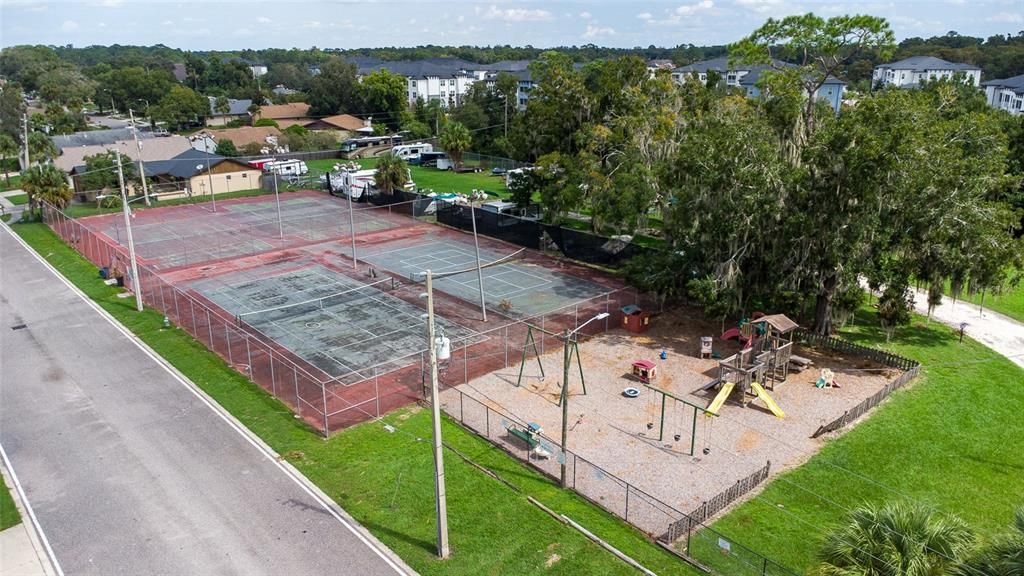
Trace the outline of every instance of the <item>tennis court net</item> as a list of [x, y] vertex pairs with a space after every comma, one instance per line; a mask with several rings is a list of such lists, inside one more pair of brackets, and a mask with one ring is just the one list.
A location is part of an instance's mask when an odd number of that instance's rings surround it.
[[324, 296], [293, 303], [252, 311], [240, 313], [235, 317], [237, 325], [241, 326], [245, 325], [254, 326], [280, 321], [308, 314], [364, 298], [377, 296], [382, 288], [395, 288], [396, 280], [390, 276], [368, 284], [354, 287]]

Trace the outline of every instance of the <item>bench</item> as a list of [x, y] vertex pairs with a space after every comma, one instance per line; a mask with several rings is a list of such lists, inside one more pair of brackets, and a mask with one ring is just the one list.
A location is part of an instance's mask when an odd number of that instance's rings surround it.
[[522, 440], [532, 449], [538, 446], [539, 442], [530, 432], [513, 427], [510, 426], [506, 428], [509, 434]]

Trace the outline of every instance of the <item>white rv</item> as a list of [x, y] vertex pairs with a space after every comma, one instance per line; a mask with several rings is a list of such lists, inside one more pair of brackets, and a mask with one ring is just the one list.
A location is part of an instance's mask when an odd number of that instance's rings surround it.
[[[333, 194], [339, 193], [345, 196], [350, 196], [354, 202], [364, 199], [376, 192], [375, 177], [376, 169], [359, 169], [353, 170], [343, 166], [336, 165], [334, 170], [326, 176], [329, 191]], [[408, 191], [415, 191], [415, 185], [409, 173], [404, 189]]]
[[308, 167], [304, 161], [295, 159], [289, 160], [270, 161], [262, 163], [262, 169], [267, 172], [286, 176], [291, 175], [298, 176], [307, 174], [309, 170]]
[[408, 162], [416, 163], [419, 159], [420, 155], [425, 152], [433, 152], [433, 147], [430, 143], [417, 142], [416, 143], [406, 144], [395, 146], [391, 149], [392, 154]]

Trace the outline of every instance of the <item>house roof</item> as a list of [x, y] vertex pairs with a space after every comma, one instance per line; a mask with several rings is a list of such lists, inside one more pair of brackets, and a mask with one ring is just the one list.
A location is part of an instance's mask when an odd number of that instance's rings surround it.
[[[120, 141], [133, 139], [133, 131], [128, 128], [118, 128], [114, 129], [76, 132], [71, 134], [51, 136], [51, 140], [59, 150], [70, 147], [75, 147], [99, 145], [108, 145]], [[139, 140], [155, 137], [151, 132], [139, 131]]]
[[[67, 147], [63, 149], [61, 155], [54, 160], [55, 165], [65, 171], [70, 171], [79, 165], [83, 165], [86, 157], [118, 149], [127, 160], [136, 161], [140, 158], [134, 140], [123, 140], [109, 144], [73, 147]], [[162, 138], [153, 138], [142, 141], [142, 159], [145, 163], [169, 159], [192, 148], [188, 138], [181, 136], [171, 136]]]
[[338, 115], [332, 116], [320, 119], [318, 121], [334, 126], [342, 130], [355, 131], [363, 129], [367, 126], [365, 121], [349, 114], [340, 114]]
[[875, 68], [904, 69], [916, 71], [941, 70], [981, 70], [977, 66], [961, 63], [953, 63], [945, 60], [930, 56], [915, 56], [895, 62], [882, 64]]
[[481, 69], [482, 65], [476, 64], [457, 58], [435, 58], [413, 61], [409, 60], [391, 61], [386, 61], [370, 58], [350, 58], [349, 60], [357, 65], [359, 75], [366, 75], [377, 70], [386, 69], [393, 73], [410, 78], [421, 78], [428, 77], [451, 78], [462, 76], [469, 76], [468, 70]]
[[232, 99], [228, 99], [229, 111], [225, 114], [216, 111], [216, 97], [208, 97], [212, 117], [213, 116], [223, 116], [227, 115], [232, 116], [239, 116], [248, 114], [248, 110], [252, 103], [252, 99], [244, 99], [238, 100]]
[[278, 128], [271, 126], [263, 126], [259, 127], [243, 127], [219, 130], [207, 130], [203, 132], [213, 138], [216, 143], [225, 140], [231, 140], [238, 147], [253, 143], [261, 145], [267, 144], [267, 137], [278, 137], [282, 134]]
[[272, 119], [276, 120], [283, 119], [298, 119], [307, 118], [309, 113], [310, 107], [308, 103], [297, 102], [286, 104], [262, 106], [257, 114], [260, 119]]
[[776, 314], [774, 315], [769, 315], [758, 318], [751, 322], [755, 324], [760, 323], [767, 323], [776, 331], [782, 334], [785, 334], [798, 328], [798, 324], [783, 314]]
[[238, 171], [253, 170], [254, 168], [234, 159], [208, 153], [191, 148], [169, 159], [145, 164], [146, 177], [163, 176], [169, 176], [186, 179], [206, 172], [207, 158], [211, 168], [226, 163], [236, 167]]
[[998, 88], [1010, 89], [1019, 94], [1024, 93], [1024, 74], [1004, 79], [995, 79], [981, 83], [981, 86], [992, 86]]

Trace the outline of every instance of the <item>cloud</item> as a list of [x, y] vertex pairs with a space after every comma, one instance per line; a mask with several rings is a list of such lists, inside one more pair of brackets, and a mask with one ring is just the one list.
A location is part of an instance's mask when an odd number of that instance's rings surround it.
[[303, 27], [309, 29], [317, 29], [321, 28], [322, 24], [320, 21], [313, 20], [315, 21], [307, 21], [302, 24]]
[[96, 3], [97, 7], [98, 6], [109, 8], [113, 8], [121, 6], [123, 4], [123, 0], [101, 0]]
[[60, 29], [64, 32], [71, 32], [79, 29], [79, 25], [76, 21], [70, 20], [65, 20], [62, 24]]
[[166, 27], [174, 26], [174, 22], [171, 20], [163, 20], [160, 25]]
[[457, 23], [463, 23], [465, 20], [465, 16], [463, 15], [459, 15], [457, 19], [456, 18]]
[[589, 24], [582, 36], [584, 39], [592, 39], [604, 36], [612, 36], [616, 34], [616, 32], [613, 28], [607, 27], [600, 27]]
[[764, 13], [778, 9], [783, 4], [783, 0], [736, 0], [736, 4], [747, 8], [759, 13]]
[[268, 24], [272, 22], [272, 19], [269, 18], [264, 16], [261, 16], [256, 19], [258, 23], [263, 24]]
[[237, 29], [233, 32], [233, 36], [238, 37], [249, 37], [254, 35], [254, 33], [251, 29], [242, 27]]
[[28, 12], [45, 12], [48, 8], [48, 3], [44, 0], [1, 0], [4, 7], [18, 8]]
[[579, 13], [579, 17], [584, 20], [589, 20], [592, 18], [592, 14], [586, 11]]
[[986, 19], [987, 21], [994, 22], [1012, 23], [1015, 24], [1024, 22], [1024, 15], [1019, 13], [1001, 12]]
[[540, 9], [528, 9], [518, 8], [500, 9], [493, 5], [487, 10], [483, 12], [482, 17], [488, 20], [499, 20], [509, 22], [548, 21], [552, 19], [552, 15], [549, 11]]
[[675, 25], [680, 23], [684, 17], [691, 17], [699, 13], [711, 10], [714, 6], [713, 0], [702, 0], [691, 4], [683, 4], [672, 10], [666, 10], [663, 17], [659, 19], [648, 12], [643, 12], [636, 16], [650, 25]]

